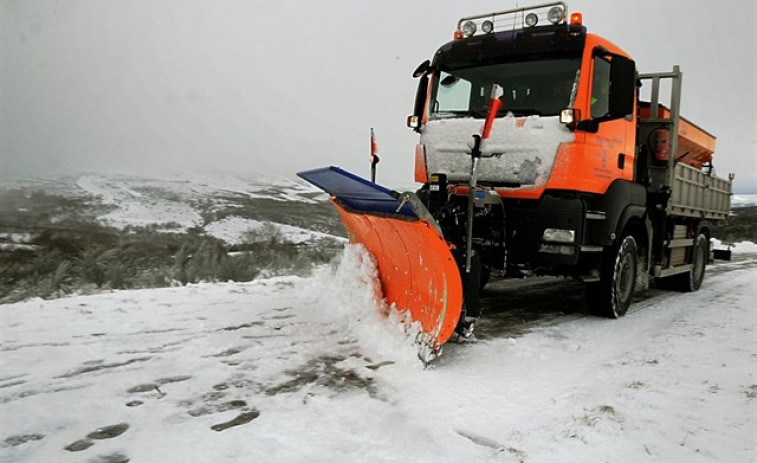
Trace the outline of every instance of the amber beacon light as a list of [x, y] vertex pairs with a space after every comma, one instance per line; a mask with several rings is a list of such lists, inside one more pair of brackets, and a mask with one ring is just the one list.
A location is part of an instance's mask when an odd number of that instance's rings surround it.
[[573, 25], [582, 25], [582, 13], [578, 12], [575, 12], [570, 15], [570, 24]]

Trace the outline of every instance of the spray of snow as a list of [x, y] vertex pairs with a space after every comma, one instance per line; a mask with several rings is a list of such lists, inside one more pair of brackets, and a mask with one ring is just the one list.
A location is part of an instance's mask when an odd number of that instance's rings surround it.
[[[480, 160], [478, 174], [479, 181], [496, 183], [506, 183], [526, 185], [541, 185], [548, 179], [560, 144], [571, 141], [574, 135], [560, 123], [558, 117], [535, 117], [517, 118], [509, 115], [503, 118], [496, 119], [490, 137], [481, 148], [484, 157]], [[421, 136], [421, 143], [425, 145], [427, 164], [429, 172], [447, 174], [449, 181], [467, 181], [470, 173], [470, 156], [473, 140], [472, 135], [480, 133], [482, 120], [470, 118], [463, 119], [446, 119], [431, 121], [427, 123]]]
[[319, 294], [319, 300], [321, 304], [360, 346], [362, 351], [375, 358], [392, 358], [410, 366], [419, 367], [417, 339], [420, 332], [419, 324], [410, 322], [407, 313], [387, 304], [383, 297], [375, 259], [362, 244], [351, 244], [346, 246], [335, 267], [324, 268], [315, 277], [313, 290]]

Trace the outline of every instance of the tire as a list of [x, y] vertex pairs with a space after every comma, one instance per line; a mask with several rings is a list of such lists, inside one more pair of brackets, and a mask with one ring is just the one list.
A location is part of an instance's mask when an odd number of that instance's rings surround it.
[[629, 235], [623, 238], [619, 246], [609, 249], [600, 270], [600, 282], [587, 284], [586, 288], [587, 294], [587, 302], [589, 310], [594, 315], [611, 318], [620, 318], [626, 314], [633, 298], [639, 266], [636, 240]]
[[704, 277], [706, 268], [709, 258], [709, 240], [704, 233], [699, 233], [696, 238], [693, 245], [691, 262], [692, 268], [688, 272], [676, 276], [675, 287], [679, 290], [685, 292], [692, 292], [696, 291], [701, 287]]
[[481, 271], [479, 283], [479, 289], [480, 291], [484, 289], [490, 280], [491, 276], [491, 271], [488, 266], [482, 265], [481, 267]]

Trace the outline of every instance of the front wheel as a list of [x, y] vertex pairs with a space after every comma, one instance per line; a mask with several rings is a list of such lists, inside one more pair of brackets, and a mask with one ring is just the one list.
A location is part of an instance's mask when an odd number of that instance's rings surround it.
[[638, 261], [637, 245], [635, 239], [630, 235], [623, 238], [619, 246], [610, 249], [604, 258], [600, 272], [600, 282], [587, 284], [587, 301], [590, 312], [595, 315], [612, 318], [618, 318], [625, 315], [632, 301], [638, 272]]

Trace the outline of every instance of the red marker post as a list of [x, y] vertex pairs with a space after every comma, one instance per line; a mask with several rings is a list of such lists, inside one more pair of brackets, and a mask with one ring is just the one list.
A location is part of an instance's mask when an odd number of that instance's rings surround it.
[[473, 213], [475, 192], [477, 184], [477, 170], [478, 162], [482, 154], [481, 150], [484, 143], [490, 136], [494, 121], [498, 114], [502, 103], [500, 99], [503, 95], [504, 91], [502, 87], [495, 83], [492, 86], [489, 109], [485, 122], [480, 135], [474, 135], [474, 145], [471, 155], [471, 169], [469, 183], [469, 191], [466, 230], [466, 252], [465, 271], [469, 276], [471, 271], [472, 247]]
[[492, 88], [489, 112], [488, 113], [482, 132], [482, 140], [487, 140], [490, 136], [494, 120], [499, 112], [502, 103], [501, 98], [504, 92], [501, 86], [494, 84]]
[[376, 165], [381, 161], [377, 153], [377, 147], [374, 130], [372, 127], [370, 130], [370, 154], [371, 176], [371, 181], [375, 184], [376, 176]]

